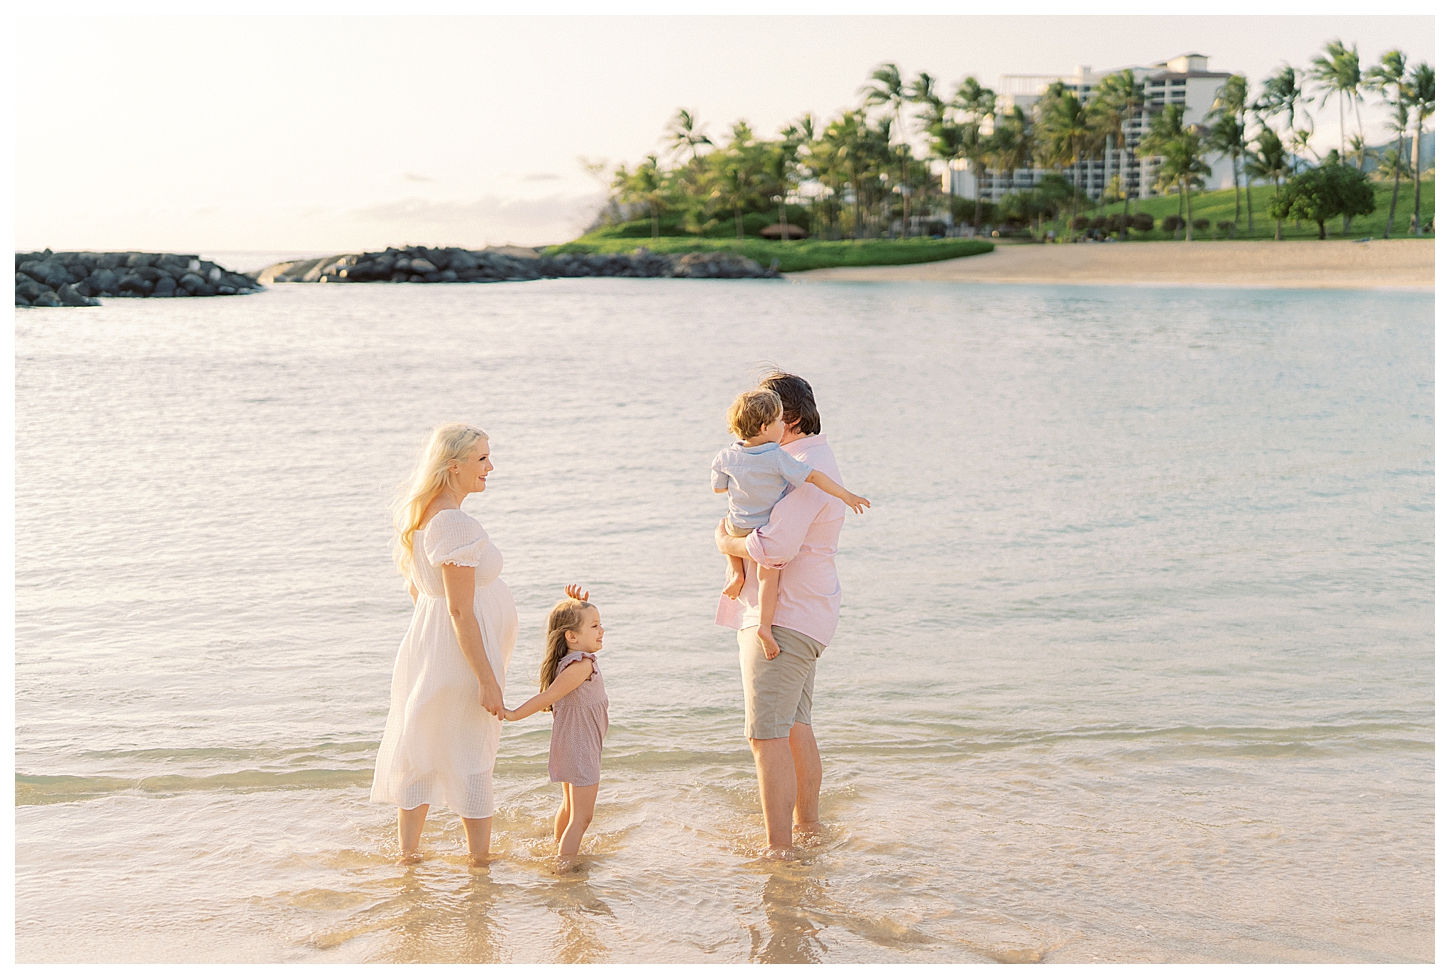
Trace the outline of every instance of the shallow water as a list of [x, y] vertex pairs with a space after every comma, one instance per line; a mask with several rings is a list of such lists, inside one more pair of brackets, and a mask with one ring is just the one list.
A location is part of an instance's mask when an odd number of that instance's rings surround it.
[[[108, 301], [99, 309], [16, 310], [16, 954], [18, 961], [1433, 961], [1433, 296], [1419, 294], [894, 284], [577, 280], [447, 287], [282, 285], [250, 298]], [[569, 581], [585, 581], [604, 614], [611, 719], [599, 809], [580, 872], [552, 875], [546, 717], [507, 726], [496, 772], [495, 864], [470, 873], [456, 817], [430, 816], [422, 867], [395, 868], [394, 812], [366, 801], [393, 661], [410, 605], [389, 561], [387, 499], [427, 429], [454, 418], [488, 430], [499, 470], [467, 504], [500, 546], [523, 624], [505, 695], [511, 705], [530, 694], [545, 612]], [[793, 865], [766, 861], [731, 634], [710, 624], [724, 568], [710, 541], [722, 504], [707, 488], [726, 404], [769, 359], [812, 381], [847, 485], [875, 504], [842, 533], [843, 622], [819, 667], [814, 724], [825, 762], [824, 836]]]

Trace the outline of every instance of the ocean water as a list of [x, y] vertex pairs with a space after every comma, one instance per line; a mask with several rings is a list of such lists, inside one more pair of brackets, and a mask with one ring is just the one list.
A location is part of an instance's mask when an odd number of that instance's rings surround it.
[[[579, 279], [472, 286], [278, 286], [255, 296], [16, 311], [15, 949], [18, 961], [542, 962], [1433, 961], [1433, 295], [1395, 293]], [[387, 501], [429, 428], [456, 418], [489, 431], [498, 471], [467, 504], [501, 548], [523, 626], [505, 689], [510, 705], [530, 695], [546, 611], [569, 581], [588, 585], [609, 629], [601, 659], [612, 703], [599, 808], [579, 872], [553, 874], [547, 716], [506, 726], [496, 771], [495, 863], [470, 872], [456, 816], [430, 815], [421, 867], [395, 867], [394, 810], [367, 802], [393, 662], [411, 607], [389, 558]], [[845, 596], [839, 633], [820, 661], [813, 724], [823, 754], [825, 838], [792, 864], [766, 860], [731, 633], [711, 624], [724, 566], [711, 541], [723, 504], [708, 490], [708, 462], [726, 439], [723, 409], [765, 361], [810, 379], [846, 483], [875, 506], [847, 519], [838, 562]]]

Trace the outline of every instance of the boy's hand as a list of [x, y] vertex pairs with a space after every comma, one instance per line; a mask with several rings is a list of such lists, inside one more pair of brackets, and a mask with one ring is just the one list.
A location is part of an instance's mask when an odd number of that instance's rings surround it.
[[502, 719], [508, 721], [514, 721], [518, 719], [516, 713], [513, 709], [504, 708], [502, 711]]
[[844, 501], [849, 506], [858, 514], [863, 512], [863, 507], [868, 508], [872, 505], [866, 498], [858, 496], [854, 494], [848, 494]]
[[589, 595], [589, 591], [582, 589], [578, 584], [572, 584], [566, 587], [566, 593], [569, 597], [582, 602], [587, 600]]

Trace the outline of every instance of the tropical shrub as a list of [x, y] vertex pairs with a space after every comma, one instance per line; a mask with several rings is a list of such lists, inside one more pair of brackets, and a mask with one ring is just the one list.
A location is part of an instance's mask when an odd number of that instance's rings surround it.
[[1321, 241], [1326, 238], [1326, 222], [1336, 216], [1343, 216], [1347, 222], [1354, 216], [1374, 213], [1375, 208], [1374, 191], [1366, 175], [1349, 164], [1327, 164], [1306, 170], [1293, 177], [1273, 195], [1269, 207], [1269, 214], [1277, 220], [1290, 219], [1313, 221], [1317, 224]]
[[1162, 220], [1161, 227], [1164, 232], [1177, 235], [1176, 234], [1184, 225], [1183, 219], [1177, 215], [1167, 215]]
[[1145, 213], [1138, 213], [1131, 216], [1131, 226], [1133, 230], [1141, 232], [1147, 232], [1153, 230], [1155, 222], [1153, 215]]

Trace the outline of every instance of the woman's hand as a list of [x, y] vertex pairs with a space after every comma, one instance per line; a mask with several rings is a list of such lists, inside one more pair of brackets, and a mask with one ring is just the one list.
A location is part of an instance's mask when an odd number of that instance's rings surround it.
[[572, 584], [566, 587], [566, 593], [569, 597], [578, 601], [584, 602], [588, 600], [589, 592], [583, 589], [578, 584]]
[[505, 708], [503, 704], [501, 692], [496, 683], [480, 682], [479, 687], [479, 704], [487, 711], [502, 720]]

